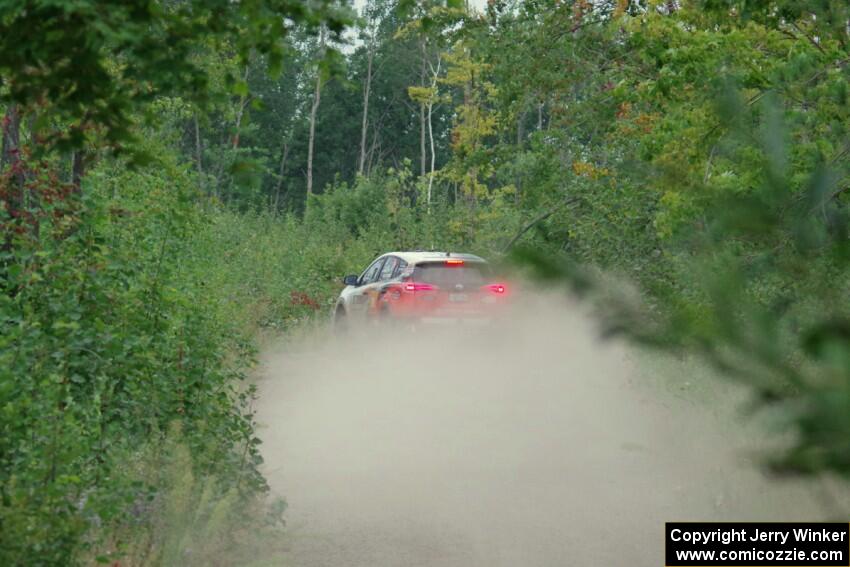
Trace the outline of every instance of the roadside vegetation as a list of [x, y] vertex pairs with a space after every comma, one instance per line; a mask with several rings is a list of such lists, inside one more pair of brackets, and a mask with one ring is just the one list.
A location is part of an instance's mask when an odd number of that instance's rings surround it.
[[[271, 530], [283, 506], [267, 504], [252, 410], [253, 389], [246, 380], [260, 329], [282, 332], [327, 313], [341, 275], [355, 272], [376, 254], [391, 249], [459, 249], [516, 260], [598, 299], [609, 330], [655, 346], [699, 354], [752, 389], [754, 402], [783, 411], [793, 440], [768, 463], [778, 473], [849, 475], [850, 469], [850, 309], [848, 305], [848, 235], [850, 10], [842, 2], [705, 0], [491, 1], [477, 9], [454, 2], [366, 0], [360, 13], [336, 2], [112, 2], [85, 0], [73, 3], [12, 2], [0, 18], [0, 110], [3, 116], [0, 162], [0, 563], [52, 565], [98, 561], [126, 564], [206, 564], [234, 545], [248, 516]], [[611, 290], [601, 272], [634, 283], [637, 295]]]

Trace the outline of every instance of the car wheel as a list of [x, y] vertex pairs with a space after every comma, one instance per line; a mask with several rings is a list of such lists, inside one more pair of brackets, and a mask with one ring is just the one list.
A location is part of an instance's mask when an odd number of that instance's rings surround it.
[[349, 329], [349, 321], [344, 307], [340, 305], [336, 308], [333, 320], [333, 331], [334, 335], [342, 337], [348, 335]]
[[392, 329], [395, 325], [395, 320], [390, 311], [387, 305], [383, 304], [378, 311], [376, 316], [374, 317], [374, 321], [382, 328], [387, 328]]

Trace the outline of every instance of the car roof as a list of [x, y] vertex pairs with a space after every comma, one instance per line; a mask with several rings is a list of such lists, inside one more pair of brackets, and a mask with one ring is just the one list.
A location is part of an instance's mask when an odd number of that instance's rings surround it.
[[383, 256], [398, 256], [409, 264], [415, 264], [424, 262], [445, 260], [449, 258], [454, 258], [471, 262], [487, 262], [484, 259], [476, 255], [464, 253], [433, 251], [397, 251], [384, 254]]

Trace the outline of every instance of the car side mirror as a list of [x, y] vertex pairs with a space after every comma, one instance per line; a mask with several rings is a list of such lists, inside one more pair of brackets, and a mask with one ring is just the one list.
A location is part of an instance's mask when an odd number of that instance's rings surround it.
[[346, 275], [343, 280], [343, 283], [348, 286], [358, 286], [359, 281], [359, 277], [356, 275]]

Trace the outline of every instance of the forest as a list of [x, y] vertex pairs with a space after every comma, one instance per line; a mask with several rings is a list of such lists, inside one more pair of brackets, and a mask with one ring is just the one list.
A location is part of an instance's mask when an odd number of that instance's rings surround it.
[[485, 3], [430, 0], [107, 0], [9, 0], [0, 7], [0, 111], [3, 115], [0, 163], [0, 565], [177, 564], [184, 542], [168, 526], [188, 525], [226, 547], [234, 518], [254, 518], [241, 529], [274, 527], [284, 506], [266, 503], [249, 375], [262, 333], [288, 333], [328, 317], [343, 275], [361, 270], [375, 255], [394, 249], [461, 249], [519, 267], [593, 301], [610, 335], [701, 358], [752, 391], [752, 411], [768, 407], [783, 414], [793, 438], [764, 464], [777, 474], [850, 476], [850, 208], [850, 5], [830, 0], [489, 0]]

